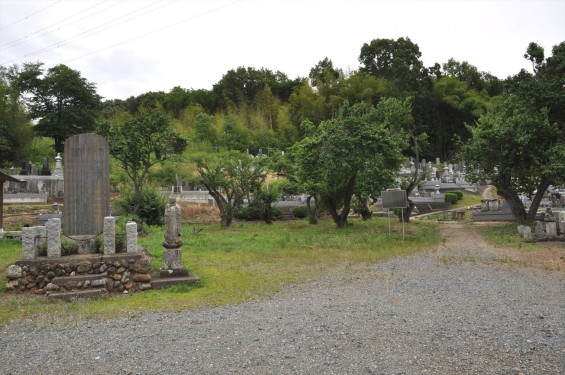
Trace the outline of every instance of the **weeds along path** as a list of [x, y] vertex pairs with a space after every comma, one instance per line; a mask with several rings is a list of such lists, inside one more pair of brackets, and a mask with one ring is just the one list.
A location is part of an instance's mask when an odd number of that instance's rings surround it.
[[184, 374], [551, 374], [565, 374], [565, 271], [550, 271], [524, 263], [500, 260], [499, 249], [486, 244], [475, 226], [463, 224], [445, 224], [441, 230], [446, 240], [427, 252], [348, 269], [339, 275], [333, 275], [308, 283], [292, 285], [270, 299], [196, 311], [173, 313], [134, 314], [127, 318], [83, 322], [71, 327], [31, 328], [23, 322], [0, 328], [0, 374], [147, 374], [151, 373]]

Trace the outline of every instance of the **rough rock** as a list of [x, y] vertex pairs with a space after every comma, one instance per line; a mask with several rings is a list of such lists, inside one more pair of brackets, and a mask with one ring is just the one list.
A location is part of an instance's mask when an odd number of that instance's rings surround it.
[[10, 265], [5, 269], [6, 278], [10, 280], [14, 280], [19, 278], [22, 277], [22, 273], [23, 271], [22, 267], [21, 267], [17, 265]]

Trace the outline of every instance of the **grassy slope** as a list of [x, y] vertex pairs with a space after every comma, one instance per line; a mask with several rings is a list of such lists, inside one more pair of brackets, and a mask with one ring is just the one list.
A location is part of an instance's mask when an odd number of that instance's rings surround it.
[[[369, 221], [351, 220], [354, 224], [339, 231], [331, 221], [325, 219], [317, 226], [308, 225], [305, 221], [278, 222], [270, 226], [262, 223], [235, 223], [231, 228], [223, 229], [219, 225], [183, 226], [183, 261], [190, 270], [200, 276], [201, 282], [192, 287], [180, 286], [112, 298], [67, 303], [40, 298], [8, 294], [3, 291], [4, 284], [0, 284], [0, 322], [32, 318], [36, 321], [66, 323], [78, 318], [104, 318], [146, 311], [173, 311], [223, 305], [267, 296], [279, 291], [285, 283], [307, 281], [324, 274], [352, 270], [352, 266], [373, 263], [395, 256], [407, 255], [433, 246], [439, 240], [435, 223], [415, 222], [406, 226], [406, 240], [402, 240], [401, 225], [392, 220], [392, 236], [388, 236], [388, 220], [375, 218]], [[156, 270], [162, 265], [162, 228], [152, 228], [151, 234], [138, 240], [155, 258], [152, 267]], [[4, 268], [18, 259], [21, 251], [18, 243], [0, 241], [0, 268]]]

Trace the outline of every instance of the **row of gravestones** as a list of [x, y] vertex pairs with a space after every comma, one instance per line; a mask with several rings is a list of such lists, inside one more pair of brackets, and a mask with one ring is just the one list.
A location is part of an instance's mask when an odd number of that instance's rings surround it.
[[[38, 255], [39, 249], [46, 240], [47, 244], [47, 257], [52, 258], [61, 257], [62, 252], [61, 241], [61, 220], [58, 218], [51, 218], [46, 222], [45, 226], [26, 227], [22, 228], [22, 259], [28, 260], [35, 259]], [[104, 255], [116, 254], [115, 237], [115, 229], [116, 217], [104, 217], [103, 244], [103, 251]], [[137, 240], [137, 222], [128, 222], [126, 225], [126, 253], [138, 253]], [[85, 245], [83, 246], [79, 245], [79, 253], [90, 253], [90, 248], [89, 241], [82, 241]]]
[[[547, 220], [541, 221], [536, 221], [536, 223], [534, 231], [534, 235], [536, 239], [546, 239], [559, 238], [559, 236], [565, 236], [565, 211], [560, 211], [557, 216], [556, 221]], [[518, 225], [518, 233], [526, 240], [531, 240], [534, 238], [532, 235], [532, 229], [530, 226]]]

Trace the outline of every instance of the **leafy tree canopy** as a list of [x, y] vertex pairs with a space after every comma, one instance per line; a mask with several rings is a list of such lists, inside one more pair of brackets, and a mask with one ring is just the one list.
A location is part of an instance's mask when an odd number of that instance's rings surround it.
[[20, 161], [31, 159], [30, 150], [34, 135], [32, 125], [27, 116], [23, 102], [20, 95], [19, 89], [13, 79], [14, 78], [13, 69], [8, 69], [1, 67], [0, 70], [0, 166], [10, 166], [17, 165]]
[[391, 106], [392, 101], [384, 101], [375, 107], [364, 104], [351, 105], [344, 104], [337, 118], [322, 122], [318, 129], [293, 146], [292, 152], [297, 164], [296, 176], [308, 192], [317, 196], [328, 210], [338, 227], [346, 226], [352, 196], [361, 186], [360, 181], [371, 178], [375, 191], [391, 182], [389, 178], [393, 173], [387, 174], [386, 171], [396, 172], [399, 166], [403, 144], [403, 133], [392, 133], [390, 127], [398, 113]]
[[[565, 182], [565, 147], [563, 131], [558, 128], [557, 124], [549, 122], [547, 109], [539, 109], [515, 95], [510, 94], [502, 97], [487, 114], [480, 117], [476, 127], [471, 129], [472, 139], [463, 149], [462, 155], [469, 166], [471, 178], [484, 182], [488, 181], [497, 188], [498, 193], [504, 197], [509, 204], [518, 222], [524, 223], [534, 220], [540, 201], [550, 184], [559, 184]], [[534, 199], [527, 213], [519, 197], [523, 192]]]
[[223, 227], [228, 227], [232, 224], [235, 211], [242, 206], [245, 197], [249, 201], [251, 193], [259, 190], [266, 176], [261, 161], [253, 158], [246, 154], [235, 151], [224, 151], [217, 153], [200, 153], [192, 155], [190, 160], [196, 165], [196, 170], [198, 174], [196, 178], [197, 183], [204, 185], [214, 199], [220, 212], [221, 223]]
[[110, 154], [119, 161], [122, 168], [126, 173], [133, 184], [134, 190], [134, 204], [132, 208], [132, 213], [137, 215], [142, 199], [142, 191], [147, 179], [150, 169], [155, 165], [182, 153], [186, 147], [186, 140], [172, 130], [169, 118], [162, 113], [152, 110], [144, 110], [134, 117], [126, 120], [121, 124], [112, 124], [108, 122], [100, 123], [97, 132], [109, 140]]
[[34, 128], [37, 134], [55, 139], [55, 152], [64, 152], [64, 140], [70, 136], [94, 130], [101, 100], [100, 96], [96, 92], [95, 85], [83, 78], [79, 72], [61, 64], [49, 69], [44, 73], [41, 63], [26, 63], [17, 78], [20, 90], [24, 93], [31, 95], [26, 99], [31, 118], [38, 120]]
[[421, 53], [417, 44], [413, 43], [409, 38], [400, 38], [396, 40], [390, 39], [375, 39], [370, 42], [363, 45], [360, 52], [359, 61], [362, 65], [360, 70], [366, 74], [384, 78], [395, 82], [400, 91], [410, 95], [418, 90], [419, 86], [419, 81], [423, 78], [425, 70], [421, 59]]

